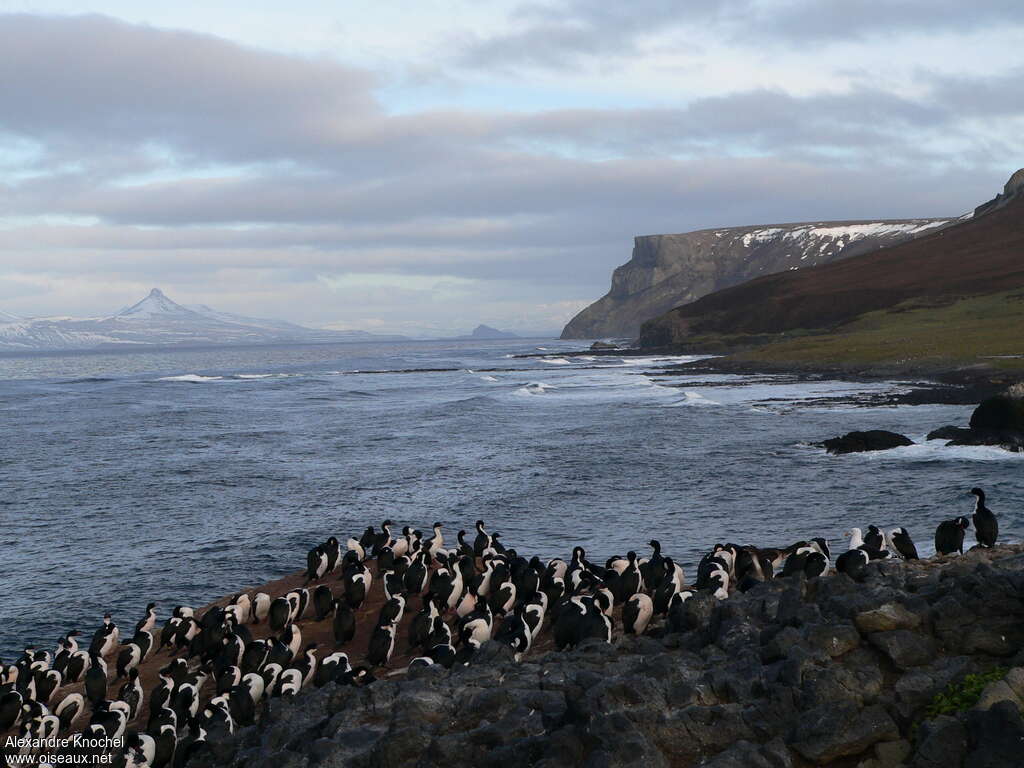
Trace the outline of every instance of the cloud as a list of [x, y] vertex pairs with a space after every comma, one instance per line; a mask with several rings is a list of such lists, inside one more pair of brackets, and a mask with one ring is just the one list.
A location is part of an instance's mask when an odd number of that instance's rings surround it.
[[193, 160], [211, 158], [244, 162], [294, 156], [297, 148], [317, 149], [352, 130], [380, 110], [370, 91], [375, 79], [367, 72], [343, 68], [334, 62], [256, 50], [202, 34], [132, 25], [102, 16], [46, 17], [18, 14], [0, 16], [0, 32], [5, 42], [0, 54], [3, 72], [19, 74], [0, 79], [0, 96], [5, 106], [1, 120], [6, 131], [32, 137], [55, 149], [80, 150], [87, 142], [91, 153], [162, 146]]
[[619, 61], [664, 48], [679, 47], [724, 41], [765, 46], [861, 41], [940, 32], [966, 33], [995, 27], [1024, 25], [1024, 7], [1016, 0], [978, 0], [969, 4], [956, 0], [853, 0], [755, 0], [636, 0], [630, 3], [596, 3], [589, 0], [561, 0], [549, 4], [525, 3], [512, 15], [512, 29], [479, 38], [458, 56], [465, 66], [493, 68], [560, 68], [580, 66], [587, 62]]
[[[628, 259], [633, 235], [781, 221], [957, 214], [992, 195], [1023, 148], [1019, 131], [1001, 129], [1024, 117], [1024, 105], [1010, 86], [1019, 72], [955, 78], [925, 72], [909, 94], [866, 82], [800, 94], [762, 86], [640, 107], [557, 109], [425, 109], [395, 114], [380, 102], [380, 80], [374, 73], [328, 60], [267, 51], [193, 32], [170, 31], [99, 17], [0, 16], [0, 73], [0, 116], [0, 149], [6, 149], [0, 182], [0, 293], [5, 309], [22, 314], [108, 311], [158, 283], [178, 299], [254, 314], [253, 302], [286, 318], [313, 323], [449, 323], [472, 314], [498, 325], [566, 313], [605, 292], [612, 267]], [[519, 14], [521, 29], [562, 24], [567, 8], [595, 51], [615, 27], [628, 42], [655, 23], [676, 18], [680, 4], [665, 2], [634, 8], [589, 4], [530, 6]], [[727, 25], [747, 2], [687, 3], [686, 20]], [[980, 140], [975, 114], [995, 117]], [[444, 291], [449, 299], [431, 302], [430, 294]]]

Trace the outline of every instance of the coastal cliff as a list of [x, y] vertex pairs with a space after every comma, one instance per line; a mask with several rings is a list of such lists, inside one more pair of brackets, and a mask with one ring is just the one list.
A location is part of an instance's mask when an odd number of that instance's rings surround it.
[[903, 243], [817, 267], [767, 276], [707, 295], [643, 323], [639, 345], [649, 348], [706, 343], [713, 339], [742, 350], [744, 358], [769, 362], [835, 364], [851, 363], [953, 364], [978, 363], [984, 358], [1013, 362], [1022, 356], [1018, 330], [1024, 308], [1020, 294], [1024, 279], [1021, 257], [1024, 241], [1024, 197], [1019, 192], [1024, 175], [1019, 171], [985, 213]]
[[711, 229], [681, 234], [663, 234], [636, 237], [630, 261], [614, 270], [610, 293], [583, 310], [567, 324], [561, 335], [564, 339], [621, 337], [636, 338], [644, 321], [718, 290], [770, 274], [790, 271], [847, 258], [899, 243], [949, 224], [948, 219], [914, 219], [910, 220], [821, 222]]
[[570, 652], [548, 652], [513, 663], [510, 650], [493, 642], [482, 647], [469, 667], [425, 667], [363, 687], [333, 685], [270, 701], [259, 724], [214, 741], [189, 766], [396, 768], [455, 764], [557, 766], [712, 766], [716, 768], [805, 768], [809, 766], [951, 768], [958, 766], [1018, 766], [1024, 740], [1024, 545], [1004, 545], [989, 550], [973, 549], [964, 556], [920, 561], [874, 561], [860, 584], [843, 575], [773, 579], [722, 602], [704, 592], [686, 602], [685, 627], [678, 633], [659, 625], [640, 637], [622, 636], [611, 644], [589, 640]]

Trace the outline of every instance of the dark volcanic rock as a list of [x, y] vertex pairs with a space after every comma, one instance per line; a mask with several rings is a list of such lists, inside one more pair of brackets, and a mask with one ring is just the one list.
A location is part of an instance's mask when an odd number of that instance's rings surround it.
[[973, 412], [970, 421], [970, 429], [975, 430], [1009, 430], [1024, 432], [1024, 397], [1016, 397], [1009, 395], [999, 395], [983, 401]]
[[948, 716], [941, 716], [933, 720], [922, 723], [918, 732], [918, 745], [911, 764], [915, 768], [947, 768], [961, 765], [967, 749], [967, 735], [964, 726], [955, 718]]
[[906, 630], [895, 630], [884, 632], [875, 632], [868, 637], [870, 643], [884, 653], [900, 669], [925, 665], [933, 660], [935, 653], [935, 644], [931, 637]]
[[830, 454], [843, 454], [855, 452], [886, 450], [896, 447], [914, 445], [913, 441], [903, 435], [883, 430], [872, 430], [868, 431], [853, 431], [841, 437], [825, 440], [822, 444]]
[[971, 711], [968, 715], [968, 739], [970, 750], [964, 763], [965, 768], [1019, 768], [1024, 762], [1024, 721], [1018, 708], [1008, 701], [1003, 701], [994, 705], [987, 711]]
[[853, 705], [830, 706], [826, 705], [803, 715], [792, 746], [803, 756], [817, 765], [825, 765], [841, 757], [860, 754], [878, 742], [899, 739], [899, 731], [893, 720], [881, 706], [872, 706], [859, 710]]
[[951, 426], [941, 427], [928, 434], [927, 439], [945, 439], [952, 446], [997, 446], [1013, 452], [1024, 452], [1024, 398], [1013, 392], [987, 398], [972, 413], [969, 428]]

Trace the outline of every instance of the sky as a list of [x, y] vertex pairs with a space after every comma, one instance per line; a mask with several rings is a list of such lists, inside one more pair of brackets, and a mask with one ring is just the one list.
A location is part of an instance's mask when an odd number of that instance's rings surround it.
[[995, 195], [1024, 158], [1024, 3], [1014, 0], [646, 0], [612, 4], [593, 0], [404, 0], [199, 2], [0, 0], [0, 309], [23, 316], [109, 314], [159, 287], [176, 301], [315, 326], [417, 334], [464, 332], [481, 322], [512, 331], [555, 330], [608, 289], [613, 268], [629, 259], [634, 235], [780, 222], [959, 215]]

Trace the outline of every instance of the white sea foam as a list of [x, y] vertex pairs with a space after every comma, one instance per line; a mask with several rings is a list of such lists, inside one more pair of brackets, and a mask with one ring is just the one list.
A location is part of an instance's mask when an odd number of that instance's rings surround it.
[[667, 407], [694, 406], [713, 406], [722, 405], [719, 402], [708, 398], [696, 391], [684, 391], [684, 399], [671, 403], [667, 404]]
[[481, 380], [491, 382], [495, 382], [499, 381], [499, 379], [493, 376], [487, 375], [483, 376], [480, 376]]
[[570, 361], [563, 358], [541, 358], [542, 362], [554, 365], [569, 365]]
[[658, 356], [626, 357], [606, 356], [602, 358], [616, 364], [620, 367], [636, 367], [670, 365], [692, 362], [697, 360], [706, 359], [712, 356]]
[[1024, 453], [1013, 452], [994, 446], [948, 446], [944, 440], [926, 441], [923, 435], [914, 437], [915, 445], [899, 447], [881, 451], [873, 451], [845, 454], [840, 458], [858, 461], [930, 462], [941, 461], [1004, 462], [1024, 462]]
[[550, 390], [558, 389], [553, 385], [537, 382], [532, 382], [515, 390], [514, 394], [521, 396], [529, 396], [544, 395]]
[[217, 376], [209, 377], [196, 374], [185, 374], [185, 375], [162, 377], [157, 380], [160, 381], [173, 381], [195, 383], [202, 383], [216, 381], [222, 381], [223, 377]]

